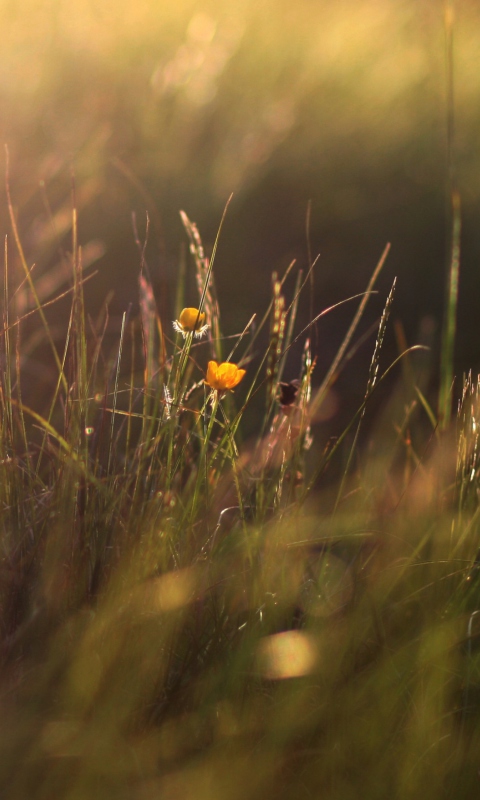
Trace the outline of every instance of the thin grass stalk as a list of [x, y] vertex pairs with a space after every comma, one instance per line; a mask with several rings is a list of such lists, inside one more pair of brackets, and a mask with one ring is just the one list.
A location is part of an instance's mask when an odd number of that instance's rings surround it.
[[194, 259], [196, 270], [197, 287], [199, 295], [199, 313], [203, 311], [206, 316], [206, 320], [209, 327], [207, 333], [211, 351], [211, 355], [214, 360], [221, 360], [221, 333], [219, 323], [219, 310], [215, 290], [212, 269], [212, 261], [214, 260], [219, 239], [220, 232], [230, 199], [225, 208], [215, 242], [210, 261], [205, 255], [200, 235], [196, 225], [190, 221], [187, 215], [182, 210], [180, 213], [183, 224], [190, 240], [190, 249]]
[[156, 322], [157, 316], [157, 312], [153, 290], [150, 281], [146, 278], [144, 274], [140, 274], [139, 279], [140, 306], [145, 356], [145, 373], [144, 384], [147, 389], [152, 385], [156, 390], [155, 379], [158, 375], [159, 354], [155, 339], [157, 328]]
[[4, 297], [3, 318], [4, 335], [5, 365], [4, 379], [5, 393], [2, 397], [5, 410], [4, 420], [8, 423], [6, 426], [2, 425], [2, 439], [6, 430], [12, 455], [14, 448], [13, 435], [14, 429], [12, 405], [11, 404], [12, 391], [11, 368], [11, 350], [9, 320], [9, 289], [8, 282], [9, 278], [8, 249], [8, 239], [5, 235], [4, 258], [4, 280], [3, 293]]
[[[220, 401], [219, 393], [215, 391], [212, 397], [211, 410], [204, 438], [199, 456], [199, 467], [196, 477], [190, 506], [188, 514], [189, 522], [193, 522], [197, 511], [197, 505], [200, 492], [203, 482], [205, 487], [205, 497], [206, 505], [208, 505], [209, 491], [209, 469], [211, 465], [211, 461], [208, 454], [208, 449], [212, 436], [214, 423], [215, 423]], [[205, 415], [208, 405], [208, 401], [205, 407]]]
[[[227, 358], [227, 362], [231, 362], [234, 355], [238, 347], [241, 343], [252, 325], [256, 317], [254, 313], [244, 328], [241, 334], [237, 335], [237, 339], [234, 345]], [[242, 358], [242, 362], [245, 363], [243, 356]]]
[[282, 347], [284, 339], [286, 325], [285, 304], [285, 300], [284, 296], [281, 292], [281, 285], [277, 278], [275, 271], [272, 276], [273, 294], [273, 301], [272, 312], [266, 369], [267, 405], [267, 417], [273, 405], [276, 393], [277, 380], [279, 379], [279, 366], [281, 362]]
[[[305, 231], [307, 254], [308, 269], [307, 276], [310, 286], [309, 309], [310, 313], [309, 314], [310, 320], [314, 315], [313, 311], [314, 301], [314, 288], [315, 284], [314, 277], [314, 269], [318, 256], [314, 261], [312, 257], [311, 236], [311, 222], [312, 202], [310, 199], [307, 204]], [[318, 343], [318, 332], [315, 326], [315, 347]]]
[[[53, 414], [59, 395], [62, 384], [61, 374], [65, 373], [66, 362], [67, 358], [74, 319], [74, 308], [72, 304], [64, 347], [62, 362], [62, 373], [59, 373], [47, 416], [47, 422], [50, 425]], [[37, 461], [36, 470], [37, 474], [39, 474], [45, 448], [48, 436], [48, 431], [47, 427], [44, 427], [44, 434]]]
[[238, 459], [239, 455], [238, 449], [236, 445], [235, 440], [233, 436], [228, 418], [223, 407], [220, 404], [220, 410], [223, 417], [225, 430], [229, 435], [229, 452], [230, 450], [233, 458]]
[[415, 391], [424, 410], [428, 418], [432, 428], [438, 439], [438, 421], [433, 410], [418, 385], [415, 386]]
[[126, 319], [126, 312], [124, 312], [122, 319], [122, 323], [120, 337], [117, 359], [113, 397], [111, 420], [110, 435], [107, 466], [107, 475], [110, 477], [113, 454], [114, 432], [115, 416], [117, 404], [118, 392], [118, 388], [120, 369], [122, 353]]
[[60, 453], [67, 458], [69, 463], [73, 466], [77, 474], [89, 481], [101, 494], [106, 496], [107, 492], [102, 483], [98, 480], [94, 476], [77, 452], [76, 448], [71, 445], [66, 438], [59, 433], [47, 419], [43, 417], [34, 410], [12, 398], [12, 403], [21, 413], [30, 417], [56, 441], [60, 448]]
[[[394, 296], [396, 283], [396, 278], [395, 278], [387, 299], [380, 322], [374, 350], [370, 365], [365, 398], [365, 402], [373, 391], [377, 382], [379, 366], [379, 359]], [[352, 445], [349, 452], [346, 466], [343, 472], [336, 498], [333, 514], [335, 514], [342, 499], [345, 484], [350, 468], [356, 448], [362, 422], [365, 415], [366, 404], [359, 418]]]
[[[251, 400], [260, 390], [263, 386], [266, 379], [259, 380], [268, 356], [269, 352], [267, 348], [257, 368], [257, 369], [247, 391], [247, 395], [241, 408], [232, 420], [231, 425], [232, 430], [235, 435], [246, 407]], [[359, 297], [364, 298], [369, 296], [372, 292], [367, 292], [358, 294], [337, 303], [321, 312], [305, 326], [290, 344], [284, 350], [282, 354], [289, 350], [317, 320], [321, 318], [343, 304]], [[418, 349], [428, 349], [419, 345], [408, 349], [406, 352], [412, 352]], [[224, 436], [220, 441], [220, 450], [224, 447], [226, 440]], [[257, 450], [262, 444], [262, 439], [258, 437], [256, 446]], [[391, 366], [397, 363], [397, 359]], [[310, 419], [312, 419], [312, 415], [310, 411]], [[399, 358], [403, 357], [403, 353]], [[358, 417], [354, 416], [354, 420]]]
[[[24, 416], [21, 409], [17, 405], [18, 410], [13, 420], [21, 435], [20, 441], [12, 450], [12, 460], [15, 465], [15, 489], [12, 499], [12, 503], [14, 514], [14, 531], [25, 531], [26, 525], [25, 513], [27, 501], [32, 511], [32, 505], [34, 493], [31, 477], [29, 450], [28, 440]], [[21, 403], [21, 383], [20, 326], [16, 329], [15, 354], [15, 391], [20, 405]], [[18, 451], [20, 443], [23, 451], [26, 463], [24, 468]], [[28, 477], [26, 483], [24, 477], [26, 471]], [[10, 406], [13, 402], [12, 396], [10, 397]], [[12, 436], [12, 445], [14, 444]]]
[[[265, 378], [257, 384], [258, 381], [268, 357], [268, 348], [264, 354], [259, 364], [247, 391], [247, 395], [240, 410], [236, 414], [231, 423], [231, 428], [233, 435], [235, 435], [241, 420], [243, 414], [252, 397], [258, 392], [263, 385]], [[227, 434], [224, 434], [219, 443], [217, 450], [222, 450], [227, 440]], [[257, 442], [257, 446], [261, 443]]]
[[[296, 484], [298, 472], [303, 477], [304, 467], [303, 460], [310, 428], [310, 420], [308, 409], [311, 396], [311, 378], [314, 365], [311, 355], [310, 341], [308, 338], [305, 343], [300, 374], [300, 384], [296, 401], [287, 409], [280, 409], [273, 421], [269, 433], [269, 452], [263, 462], [260, 483], [267, 486], [272, 485], [273, 489], [273, 496], [271, 500], [267, 497], [264, 505], [279, 508], [289, 503], [296, 504]], [[279, 456], [278, 449], [281, 448], [281, 464], [279, 468], [273, 464], [275, 472], [275, 479], [271, 479], [271, 458], [275, 455], [277, 462]], [[289, 478], [288, 495], [284, 497], [284, 483]]]
[[[325, 309], [314, 317], [295, 337], [291, 343], [285, 348], [282, 354], [283, 355], [297, 343], [307, 331], [309, 331], [318, 320], [337, 308], [351, 301], [359, 298], [363, 298], [372, 293], [373, 292], [362, 292], [340, 301]], [[342, 361], [342, 365], [344, 364], [346, 357]], [[337, 376], [340, 365], [335, 374]]]
[[315, 367], [315, 360], [312, 361], [311, 346], [310, 339], [306, 339], [302, 362], [302, 373], [301, 377], [302, 381], [299, 391], [299, 398], [298, 407], [301, 415], [298, 434], [291, 459], [291, 470], [294, 471], [298, 469], [304, 475], [304, 457], [305, 451], [309, 446], [307, 439], [310, 435], [310, 428], [311, 418], [309, 412], [312, 388], [312, 374]]
[[172, 410], [171, 416], [168, 420], [168, 429], [166, 471], [166, 491], [170, 490], [173, 477], [172, 470], [174, 461], [175, 439], [175, 434], [177, 423], [177, 419], [180, 412], [181, 401], [183, 397], [185, 383], [184, 379], [188, 356], [190, 351], [194, 334], [190, 331], [185, 338], [177, 359], [176, 353], [172, 364], [171, 379], [173, 383], [173, 392], [170, 393], [170, 388], [168, 387], [169, 394], [172, 398], [171, 406]]
[[456, 320], [458, 300], [458, 288], [460, 260], [461, 214], [460, 197], [457, 184], [457, 174], [455, 128], [454, 46], [455, 8], [454, 0], [445, 0], [444, 13], [446, 88], [446, 132], [447, 202], [446, 215], [449, 239], [446, 269], [444, 312], [441, 348], [441, 370], [438, 415], [441, 429], [445, 430], [450, 423], [452, 410], [453, 367], [456, 332]]
[[288, 320], [288, 324], [285, 336], [284, 345], [284, 349], [280, 361], [278, 369], [278, 381], [282, 380], [290, 345], [292, 341], [298, 308], [298, 304], [302, 287], [302, 270], [299, 270], [296, 281], [292, 303], [287, 310]]
[[444, 320], [442, 335], [441, 364], [440, 370], [441, 372], [439, 400], [439, 419], [442, 431], [446, 429], [450, 424], [452, 412], [452, 400], [454, 351], [455, 345], [460, 259], [461, 217], [460, 196], [456, 190], [452, 194], [452, 233], [451, 256], [447, 279]]
[[73, 427], [72, 434], [82, 446], [82, 454], [86, 464], [88, 459], [88, 440], [86, 432], [87, 426], [88, 400], [89, 391], [88, 380], [87, 353], [83, 283], [82, 278], [82, 256], [81, 249], [78, 244], [78, 221], [75, 193], [75, 185], [72, 177], [72, 256], [74, 287], [73, 303], [74, 307], [74, 328], [76, 352], [76, 374], [75, 378], [77, 401], [78, 408], [75, 417], [78, 423]]
[[[74, 337], [76, 356], [76, 375], [77, 401], [79, 405], [79, 434], [84, 442], [84, 457], [87, 458], [88, 446], [83, 433], [87, 424], [88, 387], [90, 379], [88, 375], [84, 298], [81, 257], [81, 251], [78, 245], [78, 221], [75, 194], [75, 186], [72, 175], [72, 254], [73, 292], [72, 305], [61, 367], [55, 390], [52, 397], [47, 418], [50, 423], [58, 399], [60, 388], [63, 384], [62, 377], [65, 373], [66, 360], [71, 333], [74, 332]], [[47, 436], [45, 431], [37, 463], [37, 472], [39, 472]], [[67, 391], [66, 398], [67, 402], [70, 395]], [[51, 304], [44, 303], [43, 307]]]
[[[145, 256], [150, 227], [150, 222], [148, 212], [145, 237], [142, 245], [138, 234], [135, 216], [133, 220], [133, 224], [136, 243], [140, 253], [140, 272], [139, 281], [140, 303], [144, 356], [144, 368], [142, 426], [139, 442], [137, 447], [138, 463], [137, 478], [135, 484], [134, 496], [136, 497], [139, 486], [138, 476], [147, 457], [147, 445], [152, 439], [156, 415], [159, 406], [158, 387], [157, 381], [159, 374], [158, 365], [159, 361], [163, 369], [163, 333], [159, 320], [147, 262]], [[160, 350], [158, 354], [155, 342], [155, 332], [159, 334]], [[152, 396], [151, 392], [152, 385], [154, 390]]]
[[184, 393], [185, 387], [185, 373], [194, 336], [194, 332], [189, 332], [185, 337], [181, 348], [178, 354], [178, 360], [174, 358], [172, 366], [173, 389], [172, 396], [172, 403], [174, 408], [178, 408]]
[[6, 155], [6, 187], [7, 201], [10, 220], [18, 253], [23, 270], [34, 300], [36, 308], [40, 316], [59, 373], [65, 392], [68, 392], [68, 383], [65, 375], [62, 370], [62, 365], [56, 348], [40, 301], [31, 275], [31, 271], [28, 267], [21, 242], [14, 212], [10, 193], [9, 174], [9, 154], [8, 147], [5, 145]]
[[101, 352], [102, 345], [108, 325], [109, 318], [107, 309], [101, 332], [98, 334], [94, 330], [95, 342], [95, 347], [92, 354], [90, 371], [87, 380], [87, 384], [91, 392], [95, 391], [97, 380], [98, 364]]
[[131, 326], [131, 364], [130, 381], [128, 405], [128, 413], [125, 446], [124, 475], [125, 476], [128, 468], [130, 451], [131, 431], [133, 407], [134, 378], [135, 370], [135, 345], [134, 324], [132, 321]]
[[[144, 397], [143, 410], [144, 422], [142, 428], [142, 440], [143, 444], [142, 457], [147, 458], [147, 452], [151, 448], [146, 446], [152, 440], [155, 422], [151, 418], [156, 416], [159, 405], [159, 372], [158, 365], [161, 360], [163, 334], [159, 320], [153, 291], [151, 283], [142, 272], [139, 278], [140, 303], [144, 349], [144, 361], [145, 365], [144, 378]], [[156, 347], [156, 338], [158, 334], [160, 347]], [[161, 378], [163, 379], [162, 368], [160, 367]], [[151, 469], [152, 459], [150, 459], [149, 469]], [[153, 388], [153, 397], [150, 393]], [[142, 254], [142, 264], [144, 259]]]
[[160, 385], [165, 385], [165, 370], [167, 362], [167, 350], [165, 336], [161, 319], [158, 313], [156, 315], [156, 324], [159, 341], [158, 364], [158, 372], [161, 378]]
[[178, 277], [176, 286], [175, 309], [175, 319], [178, 319], [182, 310], [185, 306], [185, 289], [187, 265], [187, 257], [185, 243], [182, 241], [180, 248], [178, 273]]
[[[244, 362], [249, 356], [258, 337], [265, 326], [270, 319], [274, 301], [273, 296], [260, 322], [256, 327], [245, 351], [243, 358]], [[289, 265], [280, 281], [282, 289], [285, 282], [296, 263], [294, 259]]]
[[[191, 249], [197, 265], [197, 277], [203, 275], [203, 285], [199, 282], [200, 297], [198, 310], [200, 314], [204, 308], [207, 315], [207, 320], [212, 327], [217, 341], [210, 340], [212, 352], [216, 358], [220, 358], [220, 332], [218, 317], [218, 308], [210, 290], [213, 266], [221, 232], [231, 198], [230, 197], [225, 206], [216, 237], [210, 260], [206, 259], [203, 252], [203, 247], [197, 230], [183, 211], [179, 212], [191, 243]], [[194, 337], [193, 332], [187, 334], [179, 356], [178, 364], [172, 364], [173, 378], [172, 404], [174, 409], [179, 409], [181, 401], [185, 388], [185, 375]], [[171, 484], [171, 472], [173, 464], [173, 442], [175, 418], [170, 421], [170, 433], [167, 454], [167, 464], [166, 471], [167, 489]]]
[[[288, 317], [288, 325], [286, 329], [286, 334], [283, 340], [278, 342], [278, 364], [274, 382], [271, 387], [269, 392], [267, 391], [267, 404], [270, 401], [267, 407], [267, 411], [264, 417], [260, 433], [260, 439], [263, 439], [267, 428], [271, 419], [275, 404], [278, 384], [282, 379], [289, 351], [292, 344], [292, 340], [298, 307], [298, 302], [302, 289], [305, 285], [305, 280], [302, 284], [302, 271], [300, 270], [297, 275], [293, 299], [287, 309], [283, 311], [283, 330], [285, 330], [286, 322]], [[275, 305], [275, 299], [273, 296], [271, 306], [273, 314]], [[267, 361], [267, 376], [269, 367]], [[269, 346], [272, 347], [272, 341]]]
[[387, 244], [375, 268], [357, 311], [338, 351], [321, 385], [313, 398], [310, 411], [313, 418], [318, 411], [329, 387], [336, 374], [349, 345], [352, 338], [365, 310], [368, 300], [372, 293], [377, 279], [384, 265], [390, 249], [390, 243]]
[[61, 244], [61, 238], [58, 231], [55, 219], [47, 193], [45, 181], [42, 179], [39, 183], [42, 201], [46, 215], [52, 231], [52, 241], [56, 241], [59, 258], [67, 271], [69, 267], [67, 256]]
[[416, 351], [428, 349], [421, 345], [413, 345], [394, 359], [394, 360], [375, 383], [372, 390], [359, 407], [348, 424], [336, 440], [334, 445], [323, 458], [320, 463], [314, 471], [309, 481], [299, 502], [302, 504], [314, 486], [316, 482], [344, 441], [346, 437], [354, 425], [363, 414], [368, 403], [378, 387], [387, 377], [390, 373], [405, 356]]
[[87, 413], [87, 400], [89, 392], [87, 360], [87, 346], [85, 324], [85, 315], [83, 285], [81, 280], [82, 260], [81, 248], [78, 248], [77, 254], [74, 258], [75, 304], [75, 333], [77, 353], [77, 395], [81, 410], [80, 417], [82, 426], [86, 425]]
[[[19, 414], [19, 426], [22, 434], [23, 444], [27, 466], [27, 474], [30, 478], [32, 474], [31, 463], [31, 458], [29, 450], [29, 446], [27, 433], [24, 416], [22, 410], [21, 368], [20, 337], [20, 327], [17, 327], [16, 346], [16, 356], [15, 360], [16, 370], [16, 379], [15, 383], [18, 402]], [[30, 485], [29, 497], [33, 498], [34, 494], [32, 485]]]

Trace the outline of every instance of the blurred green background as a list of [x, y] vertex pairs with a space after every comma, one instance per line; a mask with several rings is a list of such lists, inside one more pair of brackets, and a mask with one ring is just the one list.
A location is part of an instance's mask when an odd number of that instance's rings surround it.
[[[207, 249], [212, 245], [225, 202], [234, 193], [219, 248], [216, 275], [226, 333], [240, 330], [254, 311], [262, 311], [270, 295], [272, 270], [283, 270], [294, 257], [304, 269], [308, 263], [306, 231], [307, 206], [311, 203], [311, 254], [322, 254], [315, 274], [314, 312], [363, 288], [387, 240], [393, 243], [375, 309], [377, 315], [395, 274], [399, 280], [394, 314], [403, 321], [410, 345], [419, 338], [422, 322], [441, 321], [448, 234], [445, 30], [442, 0], [228, 0], [127, 1], [123, 0], [1, 0], [2, 56], [0, 60], [0, 132], [10, 151], [10, 182], [26, 253], [39, 278], [58, 261], [58, 243], [47, 220], [46, 197], [51, 206], [58, 234], [68, 249], [71, 169], [75, 171], [82, 246], [100, 273], [88, 286], [89, 308], [99, 307], [110, 289], [116, 291], [110, 308], [114, 319], [136, 298], [139, 258], [132, 230], [132, 210], [143, 235], [146, 209], [151, 217], [148, 260], [159, 305], [166, 319], [171, 318], [181, 242], [186, 242], [177, 211], [182, 208], [198, 223]], [[476, 334], [480, 287], [478, 218], [480, 210], [480, 162], [478, 138], [480, 118], [479, 5], [471, 0], [458, 0], [454, 27], [456, 162], [463, 210], [462, 263], [457, 360], [458, 371], [480, 362], [480, 341]], [[353, 306], [323, 321], [318, 333], [318, 372], [323, 372], [336, 350]], [[9, 230], [3, 196], [3, 232]], [[305, 320], [309, 312], [308, 301], [301, 310]]]

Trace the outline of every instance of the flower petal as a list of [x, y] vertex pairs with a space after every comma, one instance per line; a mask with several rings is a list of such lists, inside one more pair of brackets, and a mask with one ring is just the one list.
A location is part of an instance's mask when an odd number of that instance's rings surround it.
[[237, 369], [232, 386], [229, 388], [233, 388], [238, 385], [243, 378], [246, 373], [246, 370], [237, 368]]
[[205, 313], [200, 313], [197, 308], [188, 307], [183, 309], [179, 317], [178, 321], [184, 330], [189, 332], [198, 331], [203, 325], [205, 321]]
[[206, 384], [210, 386], [213, 390], [218, 388], [217, 383], [217, 379], [218, 365], [216, 361], [209, 361], [207, 368]]
[[220, 364], [214, 361], [209, 361], [205, 383], [217, 391], [225, 391], [233, 389], [242, 379], [247, 371], [239, 369], [237, 365], [229, 362], [224, 362]]

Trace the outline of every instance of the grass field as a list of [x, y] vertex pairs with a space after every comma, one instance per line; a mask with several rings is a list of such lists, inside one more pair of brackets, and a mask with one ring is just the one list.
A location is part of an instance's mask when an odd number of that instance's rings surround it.
[[[36, 290], [35, 273], [25, 259], [11, 203], [11, 233], [5, 243], [0, 428], [2, 686], [1, 690], [0, 777], [4, 798], [141, 798], [227, 800], [234, 798], [476, 798], [479, 784], [480, 711], [478, 529], [479, 503], [478, 383], [467, 375], [458, 406], [449, 417], [449, 386], [443, 385], [442, 417], [427, 399], [421, 349], [401, 347], [395, 364], [383, 364], [381, 348], [394, 298], [393, 285], [371, 340], [372, 362], [365, 380], [365, 399], [346, 430], [333, 431], [326, 448], [315, 446], [319, 418], [340, 371], [347, 370], [358, 344], [357, 330], [388, 252], [387, 247], [362, 296], [350, 300], [353, 321], [327, 374], [317, 376], [311, 333], [333, 309], [326, 309], [304, 329], [295, 318], [300, 295], [309, 291], [309, 272], [272, 276], [272, 301], [262, 319], [252, 306], [238, 335], [224, 340], [214, 278], [214, 253], [206, 259], [197, 227], [182, 213], [190, 253], [178, 277], [175, 323], [158, 315], [143, 242], [139, 241], [139, 315], [126, 311], [114, 349], [107, 343], [108, 309], [93, 320], [84, 304], [85, 273], [73, 198], [71, 245], [62, 262], [70, 281], [60, 289]], [[25, 370], [40, 354], [53, 375], [49, 397], [29, 391], [29, 406], [24, 400]], [[51, 325], [51, 313], [67, 293], [72, 311], [63, 330]], [[369, 401], [392, 374], [397, 378], [372, 422]], [[258, 425], [254, 438], [242, 439], [242, 414], [253, 405]], [[186, 275], [195, 273], [197, 298], [185, 297]], [[452, 351], [447, 318], [443, 357]], [[451, 362], [442, 374], [450, 380]]]
[[0, 193], [2, 252], [0, 367], [0, 799], [11, 800], [450, 800], [477, 799], [480, 788], [480, 381], [474, 372], [459, 374], [458, 364], [478, 364], [475, 299], [478, 295], [478, 3], [460, 0], [436, 4], [414, 0], [299, 0], [178, 0], [170, 2], [112, 0], [5, 0], [1, 5], [0, 136], [6, 147], [6, 189]]

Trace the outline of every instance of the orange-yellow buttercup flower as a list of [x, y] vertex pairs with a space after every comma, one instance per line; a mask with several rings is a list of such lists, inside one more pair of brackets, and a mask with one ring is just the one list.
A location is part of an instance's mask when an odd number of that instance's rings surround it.
[[235, 363], [225, 362], [219, 364], [215, 361], [208, 361], [207, 374], [205, 382], [211, 388], [220, 392], [228, 391], [236, 387], [243, 378], [246, 373], [245, 369], [239, 369]]
[[197, 308], [184, 308], [180, 314], [178, 320], [173, 321], [173, 326], [175, 331], [182, 334], [184, 337], [189, 333], [193, 333], [197, 337], [201, 337], [208, 330], [208, 326], [205, 322], [205, 313], [200, 313]]

